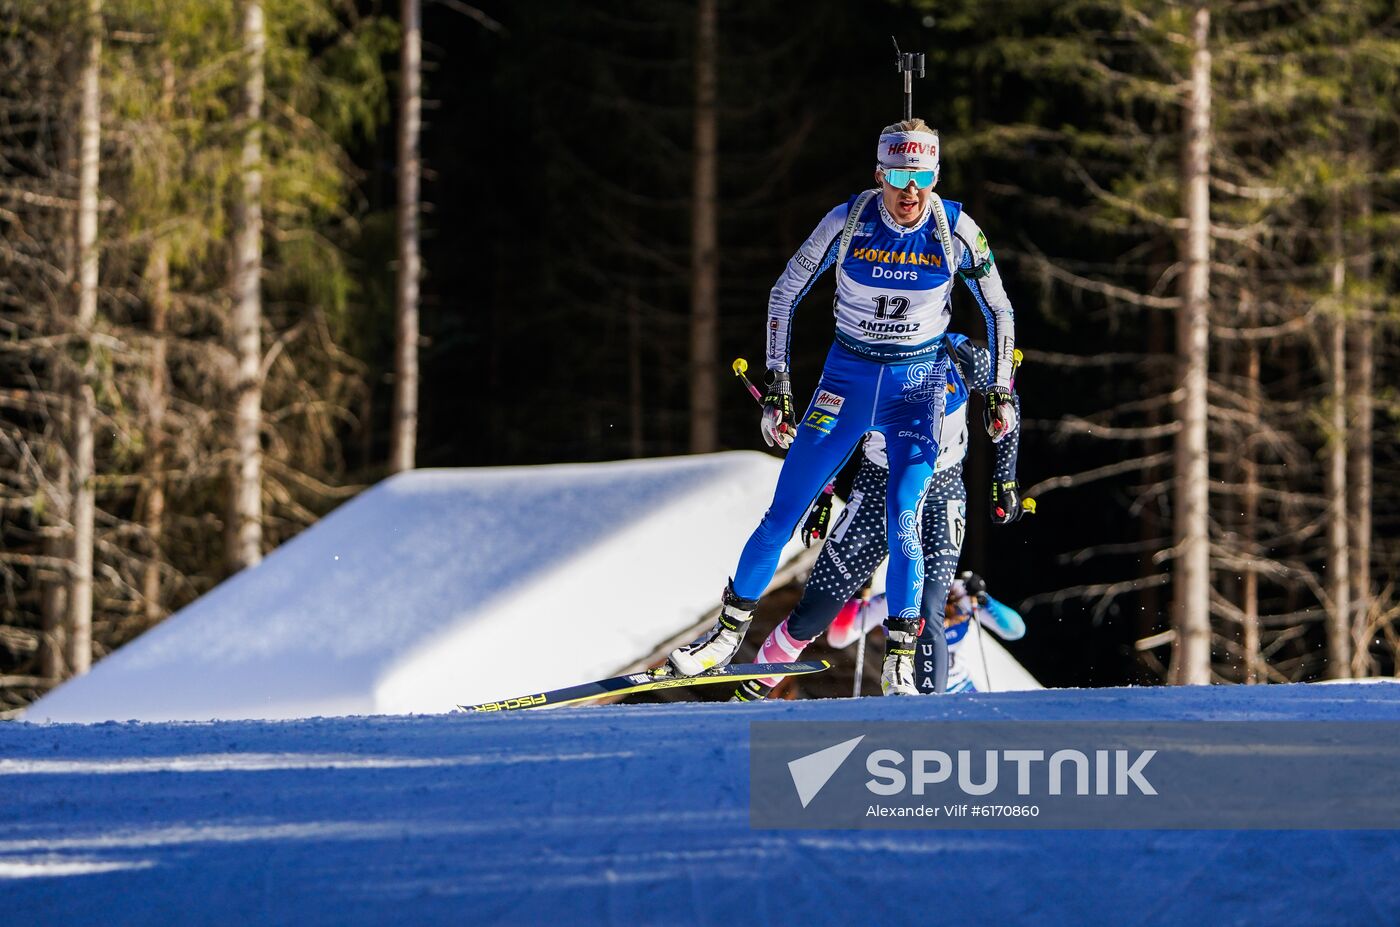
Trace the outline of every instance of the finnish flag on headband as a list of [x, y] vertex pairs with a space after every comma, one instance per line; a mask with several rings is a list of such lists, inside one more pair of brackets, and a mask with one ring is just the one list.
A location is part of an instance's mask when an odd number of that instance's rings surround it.
[[877, 157], [878, 164], [882, 167], [937, 171], [939, 164], [939, 137], [935, 131], [907, 131], [880, 135]]

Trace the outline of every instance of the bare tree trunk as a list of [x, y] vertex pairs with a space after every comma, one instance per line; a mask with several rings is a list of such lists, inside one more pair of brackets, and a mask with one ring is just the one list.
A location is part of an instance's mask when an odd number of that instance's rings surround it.
[[1358, 222], [1362, 231], [1358, 234], [1356, 272], [1360, 291], [1366, 295], [1351, 327], [1349, 358], [1352, 376], [1347, 393], [1351, 403], [1351, 426], [1348, 484], [1351, 534], [1350, 555], [1353, 607], [1353, 676], [1370, 676], [1375, 670], [1370, 657], [1370, 624], [1373, 602], [1370, 570], [1373, 526], [1373, 426], [1374, 404], [1374, 301], [1370, 296], [1372, 249], [1370, 226], [1372, 211], [1370, 188], [1363, 185], [1357, 196]]
[[421, 271], [419, 244], [420, 155], [419, 144], [421, 117], [421, 39], [420, 0], [401, 0], [402, 36], [400, 78], [400, 120], [398, 136], [398, 174], [397, 213], [399, 258], [396, 286], [396, 366], [390, 468], [391, 472], [410, 470], [415, 466], [419, 378], [419, 282]]
[[95, 460], [93, 428], [95, 397], [92, 382], [96, 375], [92, 337], [97, 315], [98, 258], [97, 238], [100, 125], [100, 68], [102, 37], [101, 0], [88, 0], [85, 30], [84, 63], [81, 78], [79, 213], [78, 218], [78, 259], [79, 277], [77, 327], [83, 358], [73, 414], [73, 536], [72, 571], [68, 597], [69, 615], [67, 664], [72, 675], [82, 675], [90, 669], [92, 650], [92, 586], [95, 510]]
[[[146, 623], [153, 626], [163, 615], [160, 588], [165, 498], [166, 438], [164, 421], [168, 403], [169, 381], [167, 358], [167, 333], [171, 300], [169, 244], [164, 238], [157, 238], [153, 246], [149, 271], [152, 346], [149, 391], [148, 428], [150, 451], [145, 467], [147, 479], [144, 513], [149, 558], [145, 566], [142, 583], [143, 610]], [[172, 119], [175, 90], [175, 71], [173, 61], [167, 56], [161, 60], [162, 82], [162, 116], [167, 120]]]
[[144, 614], [147, 624], [155, 624], [163, 615], [160, 586], [165, 495], [166, 443], [164, 419], [168, 401], [167, 332], [171, 297], [168, 243], [158, 239], [151, 260], [152, 295], [151, 302], [151, 325], [152, 342], [148, 432], [150, 443], [150, 452], [146, 464], [147, 485], [144, 513], [149, 558], [145, 566], [143, 581]]
[[1190, 91], [1185, 110], [1185, 148], [1182, 189], [1186, 229], [1183, 241], [1183, 295], [1178, 317], [1178, 351], [1181, 379], [1178, 419], [1181, 426], [1176, 438], [1174, 493], [1175, 507], [1175, 571], [1173, 616], [1176, 633], [1172, 656], [1171, 681], [1177, 684], [1209, 684], [1211, 642], [1208, 495], [1208, 362], [1210, 223], [1209, 182], [1211, 137], [1211, 55], [1208, 45], [1210, 14], [1207, 6], [1197, 5], [1193, 13], [1193, 54]]
[[1331, 290], [1333, 305], [1328, 334], [1329, 406], [1328, 451], [1326, 475], [1327, 512], [1326, 572], [1327, 606], [1327, 658], [1326, 673], [1329, 678], [1344, 678], [1350, 673], [1352, 640], [1347, 512], [1346, 321], [1343, 304], [1346, 278], [1346, 258], [1340, 196], [1334, 192], [1330, 220], [1330, 233], [1333, 256]]
[[[55, 579], [47, 579], [44, 584], [41, 602], [41, 636], [38, 656], [41, 676], [56, 682], [64, 677], [66, 668], [67, 634], [66, 622], [68, 595], [67, 577], [61, 574]], [[53, 527], [64, 526], [61, 531], [56, 531], [45, 538], [45, 555], [60, 561], [71, 562], [71, 535], [67, 527], [71, 525], [71, 459], [67, 453], [61, 451], [57, 456], [54, 484], [63, 493], [62, 497], [51, 500], [53, 510], [46, 515], [46, 522]], [[64, 411], [57, 430], [61, 441], [66, 441], [70, 431], [68, 424], [71, 415]]]
[[693, 187], [692, 200], [690, 419], [690, 452], [697, 453], [713, 452], [718, 447], [718, 326], [717, 167], [717, 0], [699, 0], [697, 7]]
[[[1244, 680], [1248, 685], [1263, 682], [1259, 614], [1259, 576], [1255, 561], [1258, 542], [1259, 476], [1255, 455], [1257, 450], [1253, 440], [1246, 439], [1241, 449], [1240, 469], [1242, 486], [1240, 527], [1242, 546], [1247, 560], [1241, 583], [1242, 645], [1245, 668]], [[1260, 352], [1257, 340], [1249, 340], [1246, 349], [1245, 369], [1247, 410], [1251, 421], [1258, 421], [1262, 415], [1262, 391], [1260, 381]], [[1256, 309], [1252, 293], [1246, 291], [1242, 298], [1242, 318], [1244, 326], [1256, 325]]]
[[[54, 574], [40, 573], [44, 584], [41, 599], [41, 636], [38, 657], [41, 675], [56, 682], [64, 676], [66, 667], [68, 594], [71, 574], [66, 566], [72, 562], [72, 463], [73, 407], [77, 391], [70, 367], [60, 359], [55, 371], [63, 401], [54, 411], [53, 436], [50, 452], [55, 496], [45, 510], [46, 535], [44, 546], [46, 556], [65, 564], [63, 571]], [[71, 186], [70, 179], [80, 176], [79, 143], [79, 121], [68, 111], [71, 101], [64, 98], [63, 126], [58, 133], [58, 160], [61, 167], [61, 193], [77, 199], [77, 190]], [[78, 283], [76, 213], [65, 213], [58, 248], [66, 289], [76, 293]], [[77, 55], [63, 55], [61, 75], [65, 86], [80, 85]], [[64, 323], [72, 323], [76, 307], [61, 302], [54, 310]]]
[[245, 0], [242, 30], [246, 70], [243, 91], [244, 142], [241, 163], [241, 189], [235, 211], [235, 262], [233, 278], [234, 312], [233, 324], [237, 370], [235, 388], [236, 402], [234, 427], [233, 542], [229, 551], [229, 567], [235, 571], [258, 563], [261, 558], [262, 513], [261, 498], [261, 325], [262, 319], [260, 281], [262, 259], [261, 166], [262, 159], [261, 126], [264, 91], [265, 26], [261, 0]]
[[[1218, 536], [1218, 544], [1228, 550], [1231, 545], [1240, 546], [1240, 521], [1243, 513], [1236, 507], [1236, 503], [1222, 492], [1222, 497], [1214, 507], [1212, 515]], [[1219, 380], [1224, 383], [1232, 383], [1238, 372], [1237, 346], [1227, 339], [1211, 345], [1212, 357]], [[1235, 601], [1242, 593], [1243, 574], [1231, 569], [1212, 575], [1214, 593], [1224, 600]], [[1238, 456], [1231, 455], [1217, 465], [1222, 488], [1240, 485], [1241, 479], [1241, 463]], [[1227, 649], [1218, 661], [1212, 652], [1212, 669], [1215, 674], [1230, 678], [1232, 656]], [[1234, 620], [1213, 629], [1213, 635], [1234, 637]], [[1248, 671], [1244, 658], [1239, 661], [1239, 682]], [[1240, 622], [1239, 640], [1243, 651], [1243, 626]], [[1228, 435], [1225, 440], [1232, 441], [1234, 435]]]

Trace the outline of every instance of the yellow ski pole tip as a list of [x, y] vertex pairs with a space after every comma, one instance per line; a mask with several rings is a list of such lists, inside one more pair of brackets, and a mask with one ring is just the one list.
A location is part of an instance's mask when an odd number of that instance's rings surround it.
[[1020, 349], [1013, 349], [1013, 359], [1015, 364], [1018, 365], [1023, 362], [1024, 356]]
[[1035, 499], [1029, 497], [1022, 500], [1022, 509], [1027, 514], [1035, 514], [1037, 509], [1037, 503]]
[[735, 359], [732, 364], [732, 369], [736, 375], [742, 375], [747, 371], [748, 365], [747, 360], [741, 357]]

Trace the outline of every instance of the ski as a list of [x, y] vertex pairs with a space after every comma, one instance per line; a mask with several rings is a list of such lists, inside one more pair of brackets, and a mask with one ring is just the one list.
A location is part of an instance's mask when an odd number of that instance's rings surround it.
[[670, 676], [664, 668], [585, 683], [569, 687], [492, 702], [458, 706], [460, 710], [478, 712], [509, 711], [577, 704], [596, 699], [671, 688], [680, 688], [768, 677], [782, 677], [808, 674], [823, 671], [831, 666], [827, 660], [799, 662], [756, 664], [733, 664], [694, 676]]

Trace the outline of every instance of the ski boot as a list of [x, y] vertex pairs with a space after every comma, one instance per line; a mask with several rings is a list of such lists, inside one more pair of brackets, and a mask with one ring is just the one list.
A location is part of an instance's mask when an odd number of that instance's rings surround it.
[[914, 665], [917, 642], [921, 621], [914, 619], [897, 619], [891, 618], [886, 620], [887, 638], [881, 683], [883, 695], [890, 696], [918, 695]]
[[716, 623], [708, 633], [690, 644], [671, 651], [667, 663], [675, 676], [694, 676], [729, 663], [737, 651], [748, 629], [757, 600], [740, 598], [734, 591], [731, 580], [726, 586], [722, 599], [722, 607]]
[[738, 686], [729, 700], [731, 702], [752, 702], [764, 700], [772, 690], [772, 686], [765, 685], [760, 680], [752, 679], [745, 681]]

